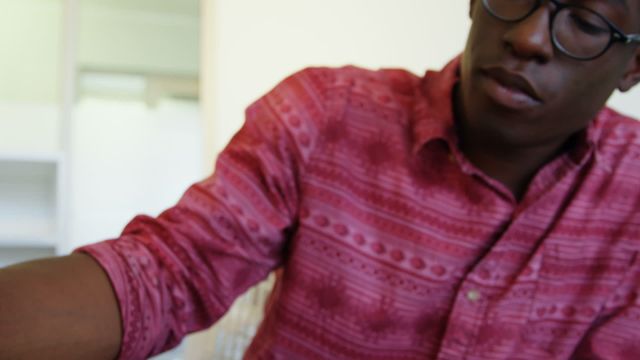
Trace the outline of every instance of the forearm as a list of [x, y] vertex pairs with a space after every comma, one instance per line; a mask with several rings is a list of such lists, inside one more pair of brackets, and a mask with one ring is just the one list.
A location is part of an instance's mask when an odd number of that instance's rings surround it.
[[89, 256], [82, 254], [74, 254], [69, 256], [35, 261], [21, 264], [0, 270], [0, 350], [0, 359], [35, 359], [48, 358], [81, 359], [112, 359], [117, 356], [122, 332], [118, 305], [108, 278], [98, 264]]

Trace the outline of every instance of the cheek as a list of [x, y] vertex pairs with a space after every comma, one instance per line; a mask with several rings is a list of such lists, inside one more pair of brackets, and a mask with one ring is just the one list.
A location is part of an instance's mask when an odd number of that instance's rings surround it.
[[603, 76], [601, 72], [591, 69], [591, 67], [585, 68], [584, 71], [576, 71], [574, 63], [574, 71], [560, 71], [566, 76], [558, 76], [547, 82], [550, 91], [548, 93], [554, 99], [550, 103], [549, 113], [557, 114], [557, 118], [566, 119], [565, 123], [568, 128], [578, 129], [586, 125], [585, 121], [588, 123], [604, 105], [615, 87], [615, 82], [611, 80], [611, 76]]
[[471, 59], [477, 60], [491, 55], [495, 56], [497, 50], [501, 43], [501, 34], [504, 30], [503, 28], [504, 24], [488, 16], [482, 7], [481, 1], [478, 4], [475, 9], [467, 39], [465, 50], [465, 55]]
[[[586, 112], [596, 112], [604, 105], [611, 94], [617, 86], [618, 82], [618, 75], [609, 73], [600, 70], [604, 68], [598, 69], [589, 69], [581, 72], [567, 80], [567, 87], [564, 91], [565, 94], [574, 94], [572, 103], [576, 103], [585, 108]], [[562, 84], [558, 84], [559, 88], [562, 88]]]

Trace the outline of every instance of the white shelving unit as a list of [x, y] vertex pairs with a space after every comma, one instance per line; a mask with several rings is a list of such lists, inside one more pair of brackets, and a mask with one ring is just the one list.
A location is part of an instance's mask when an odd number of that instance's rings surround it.
[[0, 218], [0, 245], [7, 247], [53, 247], [58, 243], [60, 232], [59, 219], [61, 194], [62, 158], [61, 154], [54, 154], [0, 153]]
[[[23, 261], [60, 254], [64, 242], [65, 213], [67, 201], [65, 180], [68, 168], [65, 161], [68, 148], [68, 92], [65, 85], [68, 74], [68, 57], [64, 39], [65, 21], [64, 16], [71, 0], [41, 1], [30, 0], [12, 4], [11, 17], [2, 17], [5, 30], [3, 40], [15, 49], [11, 51], [15, 55], [2, 61], [2, 76], [9, 79], [0, 89], [0, 131], [2, 135], [0, 139], [0, 267]], [[30, 18], [33, 22], [27, 29], [20, 19]], [[39, 46], [31, 46], [18, 43], [33, 44], [29, 39], [38, 39]], [[36, 81], [39, 86], [31, 86]]]
[[[159, 140], [162, 136], [175, 143], [195, 144], [190, 137], [195, 128], [191, 108], [187, 109], [191, 125], [177, 122], [171, 115], [179, 105], [164, 107], [169, 99], [196, 99], [198, 92], [198, 40], [197, 1], [174, 0], [158, 2], [143, 0], [22, 0], [8, 3], [8, 15], [0, 16], [0, 42], [9, 46], [7, 56], [0, 57], [0, 78], [5, 79], [0, 86], [0, 266], [45, 256], [67, 254], [77, 246], [115, 236], [123, 226], [120, 216], [130, 210], [121, 198], [135, 199], [143, 205], [151, 196], [139, 196], [143, 191], [130, 191], [116, 180], [111, 182], [115, 201], [103, 203], [99, 195], [108, 194], [109, 189], [98, 195], [93, 191], [97, 181], [121, 171], [128, 163], [130, 172], [142, 171], [135, 164], [135, 155], [131, 162], [119, 161], [117, 151], [108, 151], [101, 139], [126, 133], [126, 129], [140, 131], [144, 124]], [[144, 152], [155, 142], [125, 141], [119, 148], [126, 147], [138, 157], [151, 155]], [[96, 107], [86, 106], [86, 98], [106, 100], [123, 100], [120, 104], [108, 105], [103, 113], [90, 112]], [[118, 87], [132, 78], [137, 79], [133, 87], [136, 93], [131, 93], [131, 87]], [[124, 116], [130, 116], [135, 122], [118, 129]], [[86, 171], [102, 161], [109, 163], [99, 167], [96, 175]], [[143, 182], [144, 175], [135, 173], [129, 183]], [[130, 105], [145, 100], [148, 108], [134, 108]], [[92, 126], [108, 133], [100, 134], [87, 130]], [[148, 121], [152, 115], [164, 115], [155, 122]], [[117, 114], [113, 118], [103, 115], [109, 111]], [[104, 126], [95, 123], [97, 118], [104, 120]], [[179, 128], [183, 130], [169, 133], [168, 129]], [[182, 177], [172, 177], [171, 181], [181, 181]]]
[[58, 253], [58, 247], [61, 242], [63, 202], [63, 181], [64, 167], [63, 154], [58, 152], [50, 153], [0, 152], [0, 266], [7, 265], [11, 262], [50, 255]]

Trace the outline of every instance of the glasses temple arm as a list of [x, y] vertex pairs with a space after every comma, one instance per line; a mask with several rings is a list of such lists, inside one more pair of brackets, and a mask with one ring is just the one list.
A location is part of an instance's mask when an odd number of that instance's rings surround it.
[[640, 43], [640, 34], [627, 34], [625, 37], [625, 43], [630, 44], [628, 43], [636, 42]]

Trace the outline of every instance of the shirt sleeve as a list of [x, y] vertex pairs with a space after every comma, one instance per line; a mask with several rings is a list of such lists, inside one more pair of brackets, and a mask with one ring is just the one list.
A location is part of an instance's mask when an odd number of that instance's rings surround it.
[[218, 158], [214, 175], [190, 187], [176, 205], [156, 217], [138, 216], [127, 225], [119, 238], [76, 249], [94, 257], [107, 272], [119, 303], [124, 333], [119, 358], [124, 359], [143, 359], [176, 346], [186, 334], [209, 326], [224, 314], [237, 296], [262, 279], [283, 262], [288, 236], [295, 229], [298, 210], [299, 182], [305, 159], [314, 144], [314, 121], [323, 116], [319, 95], [312, 94], [314, 76], [312, 72], [304, 71], [287, 79], [247, 109], [245, 124]]
[[599, 319], [585, 336], [583, 341], [572, 358], [577, 359], [600, 359], [604, 360], [625, 359], [636, 359], [640, 353], [640, 299], [638, 295], [640, 288], [640, 256], [636, 253], [633, 265], [618, 289], [603, 308]]

